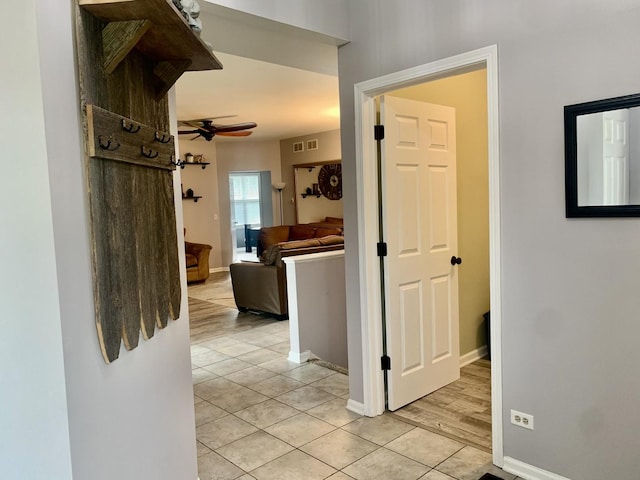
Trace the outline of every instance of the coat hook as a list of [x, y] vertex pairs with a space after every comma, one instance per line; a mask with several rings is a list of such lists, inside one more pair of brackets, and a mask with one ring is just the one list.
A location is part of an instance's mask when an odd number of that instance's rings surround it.
[[119, 142], [115, 141], [115, 142], [112, 146], [112, 143], [114, 140], [112, 136], [110, 136], [106, 137], [106, 142], [104, 141], [105, 137], [101, 135], [101, 136], [98, 137], [99, 142], [99, 146], [103, 149], [110, 151], [114, 151], [118, 149], [121, 145]]
[[161, 143], [163, 143], [165, 144], [170, 142], [171, 138], [170, 134], [169, 136], [168, 136], [163, 133], [161, 134], [157, 131], [155, 131], [155, 140]]
[[175, 165], [173, 166], [184, 168], [184, 162], [181, 161], [183, 160], [178, 159], [178, 161], [175, 161], [175, 156], [172, 154], [170, 157], [170, 164]]
[[141, 148], [141, 154], [147, 158], [152, 159], [158, 157], [159, 153], [160, 152], [156, 151], [155, 152], [151, 149], [146, 149], [144, 145]]
[[136, 133], [141, 129], [140, 125], [137, 125], [132, 122], [128, 122], [127, 119], [123, 119], [122, 122], [122, 126], [123, 130], [128, 132], [131, 133]]

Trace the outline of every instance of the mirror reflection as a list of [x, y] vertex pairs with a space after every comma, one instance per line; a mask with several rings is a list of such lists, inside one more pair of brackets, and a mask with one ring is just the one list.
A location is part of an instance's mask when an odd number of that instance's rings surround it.
[[640, 217], [640, 93], [564, 106], [565, 146], [565, 178], [566, 214], [567, 218], [591, 217]]
[[576, 120], [577, 186], [577, 206], [599, 206], [640, 205], [640, 107], [633, 107], [577, 115]]

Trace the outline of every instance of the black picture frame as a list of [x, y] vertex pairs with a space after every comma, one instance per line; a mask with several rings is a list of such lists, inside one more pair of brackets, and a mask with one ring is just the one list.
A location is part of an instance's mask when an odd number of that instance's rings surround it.
[[566, 218], [617, 217], [640, 217], [640, 205], [578, 206], [578, 170], [577, 147], [577, 116], [640, 106], [640, 93], [571, 105], [564, 106], [565, 152], [565, 182]]

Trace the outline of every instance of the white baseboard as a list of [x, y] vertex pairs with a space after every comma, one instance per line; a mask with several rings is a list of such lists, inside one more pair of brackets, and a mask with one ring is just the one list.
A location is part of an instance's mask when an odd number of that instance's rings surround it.
[[460, 367], [463, 367], [469, 364], [486, 356], [488, 352], [488, 347], [485, 345], [468, 353], [460, 357]]
[[349, 410], [355, 413], [363, 416], [365, 415], [364, 410], [364, 404], [360, 402], [357, 402], [349, 398], [346, 408]]
[[224, 272], [228, 272], [229, 271], [229, 267], [213, 267], [215, 268], [210, 268], [209, 272], [212, 273]]
[[571, 480], [566, 477], [547, 471], [512, 458], [505, 456], [504, 461], [503, 470], [516, 475], [526, 480]]
[[288, 356], [288, 360], [295, 363], [301, 364], [307, 362], [312, 356], [311, 352], [308, 350], [304, 352], [298, 352], [290, 351]]

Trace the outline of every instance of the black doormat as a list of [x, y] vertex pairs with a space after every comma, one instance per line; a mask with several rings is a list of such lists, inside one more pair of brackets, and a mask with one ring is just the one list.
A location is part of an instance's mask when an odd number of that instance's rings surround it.
[[477, 480], [505, 480], [501, 478], [496, 476], [489, 473], [486, 473], [481, 477]]

